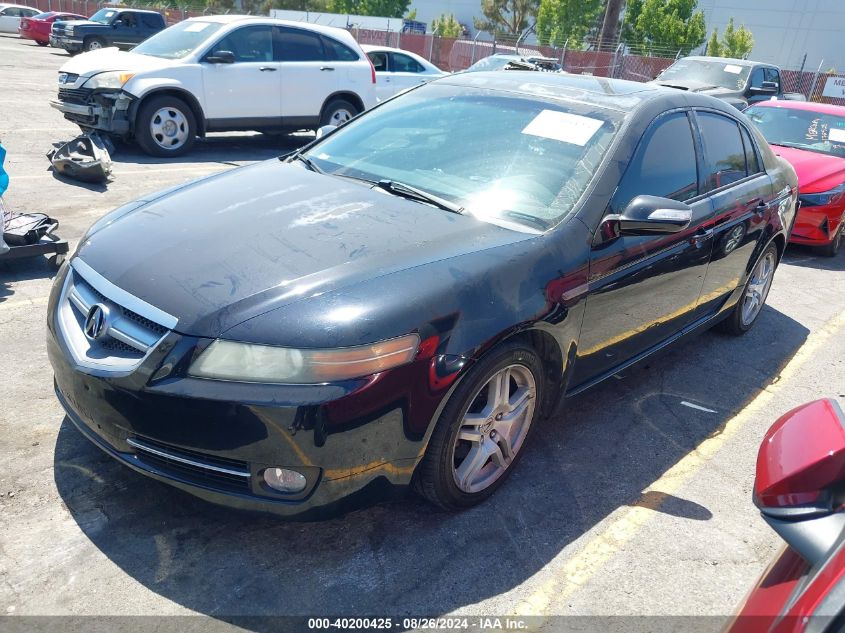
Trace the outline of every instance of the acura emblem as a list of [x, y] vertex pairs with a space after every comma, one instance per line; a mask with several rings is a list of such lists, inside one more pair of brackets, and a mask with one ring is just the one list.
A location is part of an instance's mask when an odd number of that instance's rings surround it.
[[95, 304], [89, 309], [84, 326], [84, 332], [87, 338], [93, 341], [99, 338], [105, 334], [108, 328], [108, 318], [109, 314], [108, 309], [104, 304]]

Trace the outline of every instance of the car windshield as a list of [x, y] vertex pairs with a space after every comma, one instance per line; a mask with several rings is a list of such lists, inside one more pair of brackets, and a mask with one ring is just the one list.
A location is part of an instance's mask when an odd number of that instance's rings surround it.
[[845, 116], [840, 116], [818, 112], [780, 107], [769, 107], [753, 106], [744, 112], [758, 128], [770, 144], [797, 148], [845, 158]]
[[476, 62], [467, 69], [468, 72], [483, 71], [500, 70], [504, 68], [509, 62], [521, 59], [521, 57], [517, 55], [492, 55]]
[[219, 23], [190, 20], [174, 25], [154, 35], [133, 49], [133, 52], [167, 59], [180, 59], [190, 54], [223, 26]]
[[733, 90], [743, 89], [747, 81], [751, 67], [733, 64], [728, 60], [720, 61], [681, 59], [664, 70], [657, 79], [662, 82], [670, 83], [674, 80], [681, 81], [695, 81], [707, 86], [727, 88]]
[[315, 166], [326, 173], [370, 181], [390, 181], [405, 184], [447, 201], [482, 220], [501, 225], [517, 225], [533, 231], [549, 229], [571, 211], [593, 177], [623, 118], [623, 114], [576, 102], [544, 100], [510, 93], [440, 84], [430, 84], [388, 102], [337, 131], [305, 154]]
[[101, 9], [89, 18], [90, 21], [95, 22], [102, 24], [109, 24], [112, 19], [117, 13], [117, 11], [113, 9]]

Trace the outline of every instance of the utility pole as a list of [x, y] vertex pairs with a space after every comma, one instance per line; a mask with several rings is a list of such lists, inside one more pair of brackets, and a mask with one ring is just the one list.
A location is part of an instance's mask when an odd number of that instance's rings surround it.
[[605, 50], [602, 48], [616, 43], [618, 38], [619, 20], [621, 12], [625, 4], [625, 0], [607, 0], [606, 9], [598, 40], [598, 50]]

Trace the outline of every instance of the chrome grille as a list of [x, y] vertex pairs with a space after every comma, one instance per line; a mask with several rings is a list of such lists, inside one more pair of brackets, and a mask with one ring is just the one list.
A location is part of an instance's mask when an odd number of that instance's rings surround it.
[[93, 91], [91, 89], [83, 88], [58, 88], [58, 96], [59, 100], [69, 103], [83, 105], [87, 105], [90, 96]]
[[[57, 315], [57, 324], [65, 342], [78, 363], [85, 367], [111, 372], [129, 372], [137, 367], [175, 325], [178, 320], [116, 287], [77, 258], [72, 262], [63, 290]], [[94, 306], [99, 306], [104, 316], [102, 330], [95, 338], [85, 333], [86, 321]]]

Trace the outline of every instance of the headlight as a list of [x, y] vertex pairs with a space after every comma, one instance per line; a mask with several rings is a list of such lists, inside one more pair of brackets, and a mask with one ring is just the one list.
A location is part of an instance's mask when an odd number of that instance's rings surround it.
[[800, 195], [800, 200], [804, 206], [822, 206], [839, 202], [845, 194], [845, 182], [837, 187], [826, 192], [810, 194], [804, 194]]
[[100, 73], [94, 76], [85, 83], [84, 87], [90, 89], [119, 89], [128, 81], [133, 77], [135, 73], [116, 71]]
[[74, 34], [74, 27], [72, 26], [68, 26], [65, 30], [65, 35], [69, 36]]
[[317, 384], [366, 376], [408, 363], [414, 358], [419, 344], [419, 338], [416, 333], [377, 343], [354, 347], [331, 349], [297, 349], [251, 344], [216, 339], [192, 364], [188, 373], [195, 377], [244, 382], [303, 384]]

